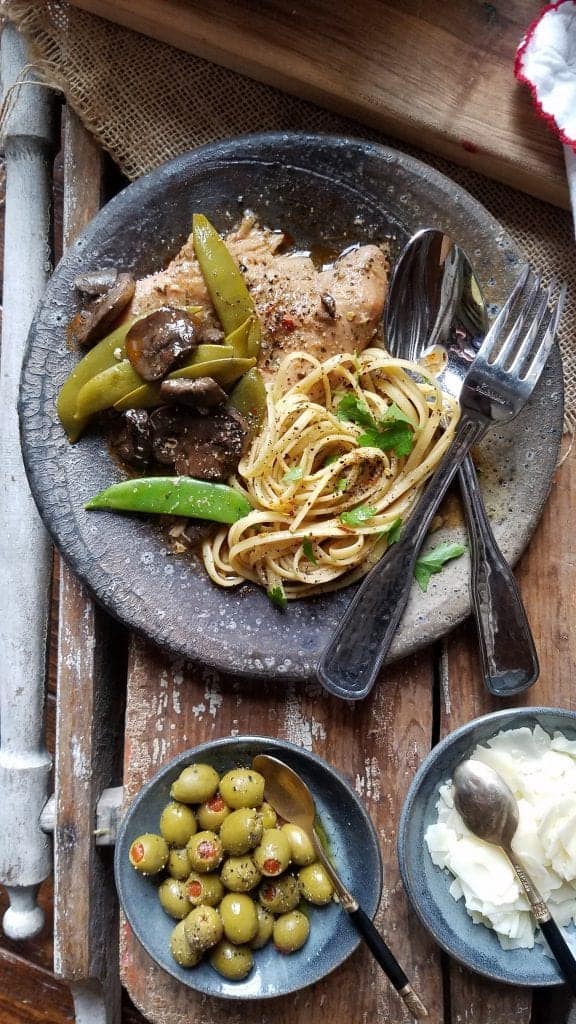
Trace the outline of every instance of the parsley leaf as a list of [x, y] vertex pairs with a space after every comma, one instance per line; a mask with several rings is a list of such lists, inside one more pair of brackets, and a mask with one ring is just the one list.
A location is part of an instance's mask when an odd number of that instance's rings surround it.
[[355, 394], [350, 394], [345, 395], [338, 405], [336, 411], [337, 418], [341, 420], [353, 422], [361, 426], [370, 427], [376, 427], [375, 422], [365, 402], [357, 398]]
[[282, 584], [278, 583], [267, 590], [267, 595], [272, 603], [281, 610], [285, 610], [287, 606], [287, 599]]
[[387, 546], [389, 547], [399, 540], [402, 525], [403, 521], [401, 517], [397, 517], [393, 522], [383, 529], [381, 533], [377, 536], [379, 540], [385, 536], [387, 537]]
[[359, 399], [353, 394], [347, 394], [339, 403], [336, 414], [339, 419], [353, 422], [365, 428], [365, 432], [357, 439], [360, 447], [376, 447], [386, 451], [393, 450], [398, 457], [410, 454], [414, 443], [414, 427], [409, 417], [393, 401], [388, 408], [384, 416], [377, 422], [371, 414], [366, 403]]
[[343, 476], [336, 481], [334, 487], [334, 493], [341, 494], [345, 492], [347, 488], [349, 482], [347, 477]]
[[311, 540], [310, 538], [305, 538], [302, 545], [304, 554], [309, 561], [316, 565], [318, 564], [317, 560], [315, 556]]
[[445, 564], [449, 561], [462, 555], [465, 550], [465, 546], [461, 544], [442, 543], [417, 560], [414, 570], [414, 576], [420, 587], [423, 592], [427, 591], [431, 576], [441, 571]]
[[283, 483], [289, 483], [297, 481], [301, 479], [304, 475], [303, 469], [300, 467], [295, 467], [285, 472], [283, 479]]
[[342, 456], [336, 453], [333, 453], [326, 458], [322, 464], [322, 468], [325, 468], [334, 463]]
[[339, 518], [341, 523], [346, 526], [355, 527], [372, 518], [376, 515], [376, 509], [371, 507], [362, 505], [341, 514]]

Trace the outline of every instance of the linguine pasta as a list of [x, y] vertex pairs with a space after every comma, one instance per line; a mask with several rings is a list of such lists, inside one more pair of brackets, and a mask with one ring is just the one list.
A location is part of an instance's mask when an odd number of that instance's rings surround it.
[[[458, 403], [440, 390], [434, 379], [426, 377], [418, 364], [390, 357], [383, 349], [369, 348], [358, 354], [338, 354], [323, 362], [301, 350], [285, 357], [267, 391], [267, 422], [241, 461], [233, 485], [247, 496], [254, 510], [230, 527], [223, 528], [202, 544], [202, 556], [209, 575], [217, 584], [231, 588], [249, 579], [273, 591], [275, 587], [289, 599], [345, 587], [368, 572], [395, 536], [451, 442], [458, 417]], [[341, 415], [352, 395], [375, 424], [382, 424], [393, 408], [403, 423], [409, 421], [412, 449], [404, 455], [371, 443], [364, 425]]]

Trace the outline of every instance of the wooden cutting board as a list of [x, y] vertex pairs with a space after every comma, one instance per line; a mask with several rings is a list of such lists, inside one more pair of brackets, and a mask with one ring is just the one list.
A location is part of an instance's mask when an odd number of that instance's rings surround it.
[[269, 0], [74, 0], [77, 6], [312, 101], [555, 204], [567, 208], [569, 204], [561, 145], [535, 113], [528, 91], [514, 82], [513, 63], [516, 47], [541, 6], [532, 0], [429, 0]]

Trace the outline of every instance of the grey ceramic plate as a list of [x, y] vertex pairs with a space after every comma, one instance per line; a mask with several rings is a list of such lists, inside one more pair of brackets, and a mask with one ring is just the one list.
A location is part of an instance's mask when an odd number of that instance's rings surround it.
[[[409, 789], [403, 808], [398, 831], [398, 854], [402, 879], [416, 913], [443, 949], [471, 969], [492, 979], [521, 986], [551, 986], [565, 983], [553, 958], [545, 954], [541, 945], [537, 945], [531, 950], [503, 950], [494, 932], [482, 925], [475, 925], [465, 910], [463, 900], [455, 901], [448, 892], [453, 876], [446, 870], [442, 870], [433, 864], [424, 841], [426, 828], [437, 819], [436, 807], [440, 785], [450, 778], [457, 764], [471, 754], [478, 743], [483, 743], [500, 731], [526, 726], [532, 729], [538, 724], [551, 735], [557, 730], [571, 739], [576, 739], [576, 714], [562, 709], [546, 708], [518, 708], [494, 713], [474, 720], [452, 733], [436, 746], [422, 764]], [[568, 932], [576, 944], [576, 929], [571, 925]]]
[[[32, 491], [47, 527], [67, 561], [105, 607], [133, 629], [191, 659], [239, 675], [309, 679], [354, 589], [293, 603], [284, 614], [273, 608], [263, 591], [249, 584], [236, 591], [218, 589], [190, 557], [169, 555], [162, 533], [140, 518], [84, 512], [86, 499], [121, 477], [99, 438], [87, 436], [74, 446], [69, 445], [55, 413], [56, 394], [78, 358], [65, 347], [65, 326], [78, 307], [72, 283], [79, 271], [115, 263], [141, 276], [164, 266], [187, 237], [193, 211], [206, 212], [221, 230], [237, 222], [244, 208], [251, 207], [266, 224], [287, 230], [301, 246], [321, 243], [330, 247], [389, 239], [393, 254], [413, 231], [424, 226], [443, 227], [469, 252], [492, 309], [496, 309], [518, 274], [519, 255], [498, 223], [462, 189], [425, 165], [393, 150], [350, 138], [281, 134], [248, 136], [190, 152], [131, 185], [104, 208], [58, 266], [34, 319], [23, 373], [20, 409], [23, 451]], [[505, 430], [493, 432], [483, 446], [483, 483], [496, 534], [507, 558], [514, 562], [528, 542], [548, 494], [562, 428], [562, 379], [559, 355], [555, 352], [530, 406]], [[451, 629], [470, 612], [467, 558], [450, 563], [423, 596], [415, 586], [390, 657], [405, 656]], [[463, 539], [462, 527], [448, 529], [434, 539]]]
[[149, 954], [163, 969], [188, 986], [208, 995], [242, 999], [270, 998], [295, 992], [318, 981], [342, 964], [359, 945], [360, 939], [346, 913], [335, 903], [309, 909], [310, 935], [305, 947], [291, 956], [282, 956], [270, 945], [255, 953], [253, 970], [243, 982], [228, 982], [204, 962], [193, 970], [181, 968], [172, 958], [169, 949], [169, 936], [176, 922], [166, 915], [159, 904], [154, 881], [138, 875], [129, 863], [128, 852], [132, 841], [143, 832], [157, 832], [161, 810], [169, 801], [170, 786], [182, 769], [191, 762], [207, 762], [223, 773], [234, 767], [250, 765], [255, 754], [268, 753], [283, 760], [299, 773], [312, 791], [330, 855], [344, 883], [360, 901], [365, 911], [372, 919], [377, 909], [382, 889], [382, 862], [377, 836], [372, 822], [348, 782], [322, 759], [289, 743], [263, 737], [223, 738], [203, 744], [174, 758], [142, 789], [125, 816], [116, 842], [115, 859], [115, 878], [122, 906], [135, 935]]

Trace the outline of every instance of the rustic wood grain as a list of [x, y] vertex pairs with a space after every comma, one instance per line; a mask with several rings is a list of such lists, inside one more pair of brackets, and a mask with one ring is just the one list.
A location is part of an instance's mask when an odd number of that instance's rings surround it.
[[[179, 661], [173, 661], [138, 639], [132, 644], [128, 681], [125, 757], [126, 800], [132, 798], [144, 783], [168, 758], [200, 742], [225, 735], [249, 733], [283, 738], [320, 754], [343, 772], [363, 800], [380, 834], [384, 863], [384, 891], [377, 921], [430, 1010], [432, 1023], [443, 1019], [441, 981], [438, 952], [411, 913], [400, 883], [395, 848], [397, 822], [402, 801], [413, 772], [430, 747], [432, 732], [432, 677], [430, 655], [410, 659], [389, 672], [387, 680], [364, 704], [352, 706], [323, 696], [316, 683], [303, 687], [239, 683], [205, 671], [193, 671]], [[249, 1002], [238, 1005], [202, 998], [169, 978], [151, 962], [124, 923], [121, 935], [121, 976], [134, 1002], [155, 1024], [240, 1024], [245, 1021], [284, 1024], [320, 1016], [335, 1020], [409, 1021], [408, 1013], [366, 950], [362, 947], [337, 974], [294, 996], [267, 1002]]]
[[330, 0], [275, 0], [162, 0], [72, 0], [79, 7], [307, 99], [546, 200], [568, 208], [568, 196], [561, 145], [535, 113], [527, 90], [516, 84], [512, 69], [515, 51], [540, 6], [532, 0], [511, 0], [507, 4], [457, 2], [425, 5], [417, 0], [358, 0], [353, 4], [335, 4]]
[[[111, 1024], [120, 1017], [120, 990], [117, 955], [118, 913], [110, 866], [94, 844], [95, 807], [102, 790], [114, 781], [115, 750], [118, 746], [116, 682], [108, 669], [109, 649], [113, 633], [108, 619], [95, 605], [63, 561], [59, 571], [58, 703], [56, 757], [55, 901], [54, 906], [55, 930], [54, 963], [56, 973], [71, 982], [100, 982]], [[67, 112], [64, 136], [65, 189], [64, 200], [64, 246], [68, 247], [101, 205], [101, 155], [73, 113]]]
[[74, 1020], [72, 998], [65, 984], [58, 982], [50, 972], [30, 964], [27, 960], [6, 951], [0, 951], [0, 1024], [62, 1024]]

